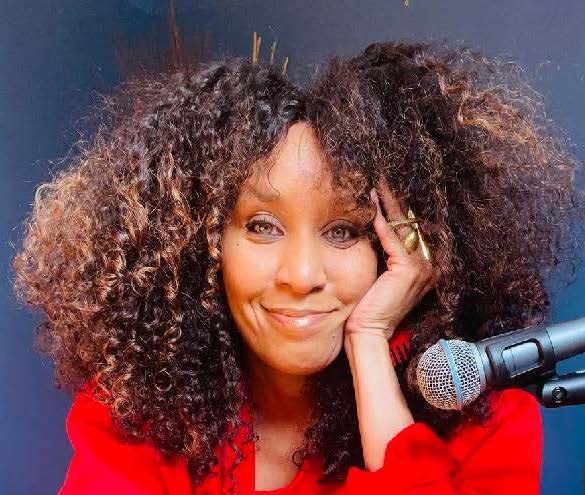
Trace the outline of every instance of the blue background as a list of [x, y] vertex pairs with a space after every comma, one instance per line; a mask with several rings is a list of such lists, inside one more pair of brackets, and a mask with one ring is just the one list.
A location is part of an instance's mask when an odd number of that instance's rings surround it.
[[[75, 127], [98, 93], [107, 92], [122, 79], [133, 59], [127, 49], [168, 57], [168, 2], [153, 0], [35, 0], [1, 0], [0, 5], [0, 219], [2, 227], [0, 305], [0, 494], [55, 494], [63, 479], [72, 453], [63, 424], [72, 399], [52, 387], [52, 365], [32, 350], [33, 327], [38, 318], [18, 306], [10, 294], [10, 262], [20, 235], [19, 226], [30, 207], [36, 185], [49, 177], [76, 137]], [[253, 30], [262, 36], [262, 52], [265, 56], [270, 41], [278, 39], [277, 60], [289, 55], [289, 73], [300, 68], [315, 68], [328, 54], [352, 54], [374, 41], [399, 38], [462, 41], [486, 54], [504, 56], [520, 63], [531, 77], [535, 88], [546, 97], [548, 115], [573, 139], [577, 156], [583, 160], [585, 97], [585, 3], [581, 0], [509, 0], [498, 2], [459, 0], [428, 1], [412, 0], [408, 8], [399, 0], [309, 0], [278, 2], [248, 0], [216, 1], [176, 0], [175, 7], [178, 26], [184, 38], [214, 57], [225, 54], [250, 55]], [[585, 405], [543, 411], [545, 451], [543, 465], [542, 494], [582, 494], [585, 457]], [[578, 272], [576, 282], [553, 299], [553, 322], [584, 316], [585, 271]], [[585, 368], [585, 355], [563, 362], [560, 372]]]

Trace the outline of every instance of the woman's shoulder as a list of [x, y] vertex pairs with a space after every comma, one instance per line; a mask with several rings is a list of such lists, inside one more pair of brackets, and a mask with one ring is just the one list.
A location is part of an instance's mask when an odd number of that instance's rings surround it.
[[531, 451], [537, 459], [542, 451], [542, 422], [540, 405], [534, 396], [522, 389], [516, 388], [511, 388], [499, 391], [491, 391], [489, 397], [490, 415], [483, 423], [469, 422], [460, 424], [450, 437], [448, 441], [452, 452], [461, 462], [468, 461], [475, 456], [480, 454], [484, 456], [486, 451], [493, 444], [497, 450], [501, 448], [503, 443], [509, 443], [510, 451], [514, 451], [519, 444]]
[[81, 494], [85, 495], [102, 494], [108, 489], [127, 494], [147, 494], [151, 495], [167, 493], [186, 494], [190, 493], [190, 482], [184, 457], [177, 456], [173, 459], [165, 459], [160, 451], [149, 441], [137, 442], [127, 441], [114, 425], [109, 406], [99, 401], [96, 394], [95, 384], [93, 380], [84, 385], [75, 397], [66, 420], [66, 431], [73, 450], [73, 455], [62, 487], [58, 495]]
[[491, 415], [486, 421], [483, 427], [489, 430], [498, 429], [514, 428], [535, 433], [540, 433], [542, 428], [541, 411], [541, 407], [538, 401], [531, 393], [519, 388], [511, 388], [503, 390], [490, 392], [489, 400]]

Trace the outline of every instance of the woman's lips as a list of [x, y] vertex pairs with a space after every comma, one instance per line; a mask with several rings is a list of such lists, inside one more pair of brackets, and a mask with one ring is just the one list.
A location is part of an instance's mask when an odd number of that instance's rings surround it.
[[316, 313], [299, 316], [289, 316], [279, 313], [266, 310], [269, 316], [285, 326], [301, 330], [313, 327], [318, 323], [331, 314], [331, 312], [323, 313]]

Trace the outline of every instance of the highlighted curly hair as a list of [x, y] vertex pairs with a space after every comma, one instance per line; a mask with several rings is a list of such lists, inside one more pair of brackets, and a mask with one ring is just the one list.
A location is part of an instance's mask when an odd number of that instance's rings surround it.
[[[420, 398], [413, 372], [419, 355], [441, 337], [474, 340], [542, 321], [549, 316], [550, 302], [545, 283], [558, 265], [573, 276], [579, 261], [577, 247], [584, 202], [576, 180], [580, 164], [570, 153], [568, 143], [545, 117], [542, 100], [525, 82], [517, 65], [482, 57], [466, 48], [427, 43], [387, 43], [372, 44], [354, 58], [332, 58], [323, 72], [302, 86], [270, 66], [237, 58], [135, 77], [101, 100], [97, 114], [103, 117], [91, 139], [81, 142], [70, 164], [38, 188], [30, 216], [26, 220], [22, 248], [14, 257], [14, 291], [24, 303], [41, 308], [46, 316], [38, 328], [36, 347], [54, 360], [56, 386], [75, 394], [90, 378], [95, 380], [118, 428], [130, 439], [151, 441], [164, 455], [185, 454], [194, 484], [203, 479], [217, 462], [212, 451], [221, 441], [233, 442], [242, 403], [249, 399], [242, 340], [229, 312], [219, 272], [222, 226], [235, 205], [240, 186], [253, 171], [253, 164], [267, 157], [292, 123], [305, 120], [313, 126], [331, 160], [334, 183], [352, 193], [362, 205], [369, 204], [368, 190], [384, 175], [395, 192], [415, 210], [439, 271], [437, 285], [407, 317], [413, 332], [411, 361], [399, 379], [415, 419], [426, 422], [445, 437], [463, 420], [483, 421], [489, 414], [485, 395], [459, 413], [433, 409]], [[315, 454], [323, 456], [323, 481], [342, 480], [350, 465], [363, 466], [353, 387], [347, 360], [343, 351], [328, 368], [310, 378], [320, 414], [305, 432], [306, 442], [299, 457]]]

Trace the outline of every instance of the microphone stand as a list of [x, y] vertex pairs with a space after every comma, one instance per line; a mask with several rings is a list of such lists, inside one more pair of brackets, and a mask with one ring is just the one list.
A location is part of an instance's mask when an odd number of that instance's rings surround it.
[[577, 371], [558, 376], [555, 369], [549, 373], [543, 376], [541, 380], [525, 387], [526, 390], [534, 395], [544, 407], [551, 408], [556, 408], [561, 406], [585, 404], [585, 370]]

